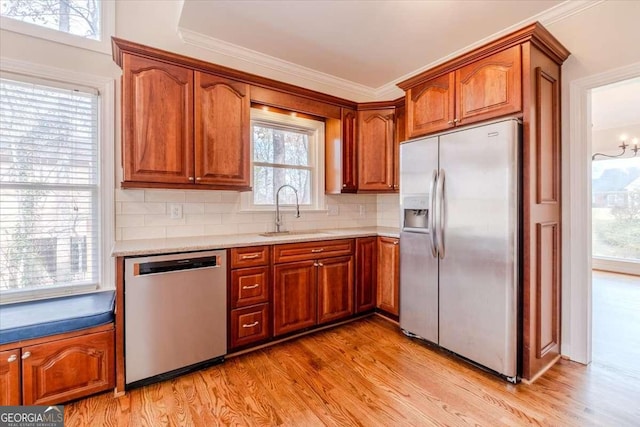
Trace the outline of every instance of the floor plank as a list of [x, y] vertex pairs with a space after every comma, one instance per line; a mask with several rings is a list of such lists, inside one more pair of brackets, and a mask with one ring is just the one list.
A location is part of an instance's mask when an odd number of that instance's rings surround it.
[[208, 426], [218, 425], [271, 426], [359, 425], [368, 426], [408, 425], [423, 426], [543, 426], [638, 425], [640, 409], [636, 399], [640, 394], [640, 380], [596, 364], [586, 366], [563, 360], [532, 385], [514, 385], [455, 358], [443, 351], [404, 336], [396, 324], [374, 316], [229, 359], [223, 364], [157, 384], [130, 391], [118, 399], [107, 393], [65, 405], [66, 426], [102, 425], [119, 426]]

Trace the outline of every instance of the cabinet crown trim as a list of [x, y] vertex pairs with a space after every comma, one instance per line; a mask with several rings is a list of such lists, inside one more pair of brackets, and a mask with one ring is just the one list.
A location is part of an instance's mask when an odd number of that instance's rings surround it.
[[397, 83], [397, 86], [406, 91], [411, 88], [426, 81], [455, 70], [483, 58], [504, 50], [510, 47], [521, 44], [526, 42], [530, 42], [546, 54], [555, 62], [560, 65], [567, 59], [570, 53], [551, 33], [538, 22], [529, 25], [446, 62], [401, 82]]

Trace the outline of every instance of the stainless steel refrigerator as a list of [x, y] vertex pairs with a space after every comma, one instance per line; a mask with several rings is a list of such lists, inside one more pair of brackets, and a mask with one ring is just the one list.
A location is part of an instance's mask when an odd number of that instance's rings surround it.
[[504, 376], [515, 383], [518, 375], [519, 222], [519, 156], [520, 124], [515, 118], [457, 130], [426, 138], [409, 141], [400, 145], [400, 207], [401, 227], [400, 250], [400, 325], [407, 335], [425, 339]]

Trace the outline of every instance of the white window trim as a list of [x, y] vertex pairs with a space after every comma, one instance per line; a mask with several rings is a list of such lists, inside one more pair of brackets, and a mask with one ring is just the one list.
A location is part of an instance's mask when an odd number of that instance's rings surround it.
[[[99, 282], [98, 289], [91, 285], [86, 291], [106, 290], [115, 288], [115, 259], [110, 255], [115, 239], [114, 151], [115, 143], [115, 80], [111, 78], [92, 75], [10, 59], [0, 58], [0, 71], [15, 74], [73, 84], [94, 88], [99, 91], [99, 140], [98, 163], [100, 167], [98, 189], [98, 219], [100, 226], [98, 232], [100, 240], [98, 262], [99, 266], [98, 277]], [[0, 303], [4, 303], [47, 298], [82, 292], [82, 286], [70, 286], [51, 289], [34, 289], [8, 292], [0, 294]]]
[[[289, 115], [271, 112], [267, 110], [253, 108], [251, 111], [251, 130], [254, 122], [269, 123], [280, 126], [284, 125], [306, 130], [309, 130], [313, 132], [310, 155], [312, 156], [312, 164], [315, 164], [315, 171], [311, 187], [312, 189], [312, 200], [310, 205], [300, 205], [300, 210], [307, 212], [321, 212], [326, 210], [324, 189], [325, 185], [325, 178], [324, 174], [325, 168], [324, 150], [325, 140], [325, 126], [324, 122], [297, 117], [293, 113]], [[240, 212], [271, 212], [275, 209], [275, 205], [253, 205], [253, 191], [241, 193], [241, 203]], [[251, 137], [251, 163], [250, 167], [251, 183], [253, 187], [253, 137]]]
[[101, 3], [101, 28], [101, 40], [95, 40], [45, 27], [4, 16], [0, 16], [0, 29], [9, 31], [54, 42], [107, 54], [111, 55], [111, 38], [115, 33], [115, 1], [109, 0], [103, 0]]

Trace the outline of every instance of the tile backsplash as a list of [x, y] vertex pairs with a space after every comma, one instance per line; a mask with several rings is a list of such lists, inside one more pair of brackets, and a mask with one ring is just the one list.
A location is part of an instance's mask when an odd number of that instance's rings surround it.
[[[275, 212], [240, 212], [240, 193], [224, 191], [192, 191], [170, 190], [116, 189], [115, 199], [116, 217], [116, 240], [123, 240], [174, 237], [187, 237], [207, 235], [223, 235], [243, 233], [256, 233], [274, 230]], [[289, 207], [283, 208], [283, 229], [294, 230], [329, 229], [374, 226], [385, 226], [398, 227], [398, 195], [354, 195], [326, 195], [326, 206], [332, 208], [334, 214], [337, 207], [337, 215], [329, 215], [329, 211], [317, 212], [301, 212], [301, 218], [295, 218]], [[171, 219], [170, 210], [172, 205], [179, 205], [182, 210], [182, 217], [178, 219]]]

